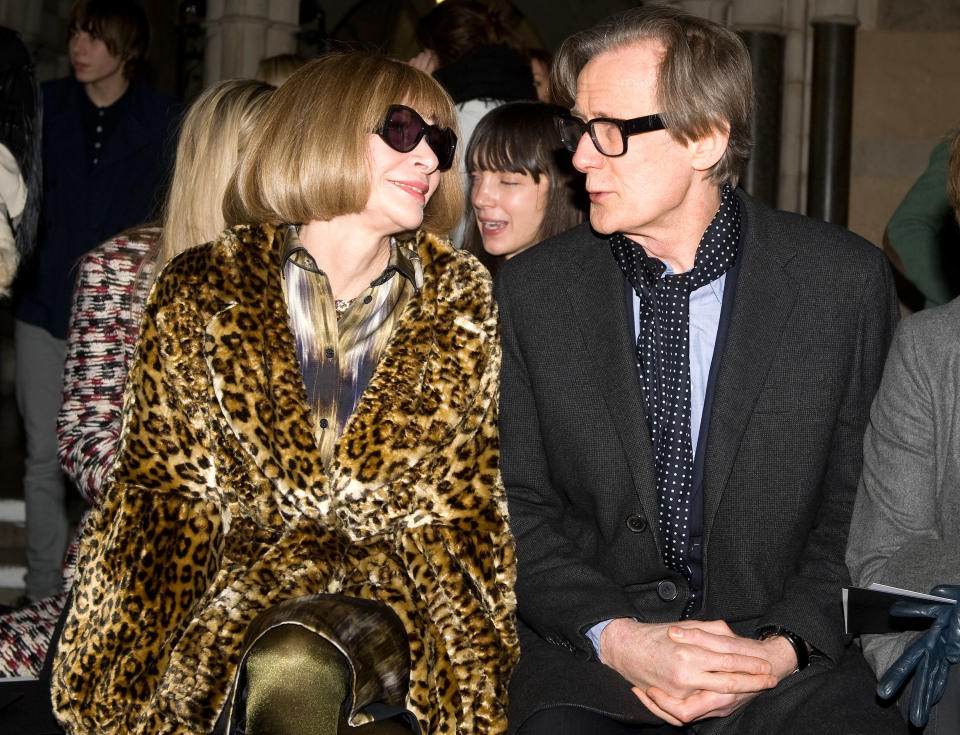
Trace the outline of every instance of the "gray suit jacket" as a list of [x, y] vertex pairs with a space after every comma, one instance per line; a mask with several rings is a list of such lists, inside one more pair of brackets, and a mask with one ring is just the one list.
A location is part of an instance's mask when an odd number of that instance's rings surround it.
[[[842, 656], [844, 644], [839, 599], [847, 575], [843, 557], [860, 466], [862, 433], [898, 312], [889, 270], [879, 250], [844, 229], [768, 208], [738, 191], [744, 212], [740, 269], [727, 337], [716, 380], [704, 462], [704, 619], [723, 619], [744, 636], [769, 623], [785, 626], [813, 645], [824, 657], [793, 681], [829, 668]], [[517, 726], [534, 711], [559, 704], [582, 705], [630, 722], [653, 722], [619, 675], [598, 662], [584, 631], [600, 620], [625, 616], [651, 622], [677, 620], [689, 594], [685, 579], [662, 565], [653, 462], [621, 273], [605, 241], [584, 225], [528, 250], [505, 265], [498, 279], [503, 348], [500, 425], [502, 468], [519, 555], [518, 596], [522, 657], [512, 685], [512, 725]]]
[[[943, 306], [914, 314], [903, 322], [894, 339], [864, 439], [864, 465], [850, 533], [847, 561], [854, 584], [861, 585], [878, 582], [925, 592], [938, 583], [960, 584], [960, 298]], [[917, 634], [907, 633], [881, 636], [863, 636], [863, 653], [878, 675], [883, 673]]]

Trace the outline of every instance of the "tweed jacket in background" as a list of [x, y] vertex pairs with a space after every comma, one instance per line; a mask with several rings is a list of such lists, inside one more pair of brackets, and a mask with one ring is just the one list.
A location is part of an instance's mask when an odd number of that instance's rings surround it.
[[498, 464], [496, 420], [500, 356], [496, 312], [489, 278], [476, 260], [426, 233], [410, 244], [423, 258], [425, 284], [408, 305], [328, 468], [320, 463], [280, 281], [281, 227], [237, 227], [212, 243], [187, 251], [165, 267], [149, 299], [125, 398], [121, 447], [82, 545], [74, 599], [54, 667], [53, 695], [56, 713], [68, 732], [129, 733], [210, 732], [224, 703], [246, 628], [255, 615], [282, 601], [311, 593], [338, 593], [387, 603], [408, 631], [412, 669], [407, 705], [428, 733], [498, 733], [505, 729], [506, 685], [518, 655], [513, 615], [514, 558]]
[[[95, 505], [119, 443], [124, 386], [139, 333], [140, 321], [151, 281], [152, 260], [145, 262], [151, 249], [150, 243], [119, 235], [88, 252], [80, 262], [69, 322], [64, 368], [63, 398], [57, 422], [58, 454], [62, 469], [90, 504]], [[150, 235], [158, 237], [161, 230], [152, 228]]]

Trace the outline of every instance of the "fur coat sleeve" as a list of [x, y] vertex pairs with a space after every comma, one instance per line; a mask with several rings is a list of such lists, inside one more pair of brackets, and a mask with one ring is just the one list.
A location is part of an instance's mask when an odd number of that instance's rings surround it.
[[519, 653], [513, 618], [515, 563], [498, 463], [496, 420], [500, 353], [496, 312], [489, 279], [475, 259], [426, 234], [415, 242], [424, 263], [424, 286], [408, 305], [328, 467], [320, 460], [282, 295], [277, 230], [238, 227], [216, 242], [187, 252], [167, 266], [150, 296], [126, 393], [121, 446], [103, 493], [103, 503], [84, 537], [74, 598], [55, 661], [53, 695], [57, 715], [69, 733], [209, 733], [221, 710], [234, 675], [244, 632], [255, 615], [282, 601], [317, 592], [336, 593], [384, 602], [398, 614], [408, 633], [412, 665], [407, 705], [429, 733], [497, 733], [505, 730], [506, 686]]

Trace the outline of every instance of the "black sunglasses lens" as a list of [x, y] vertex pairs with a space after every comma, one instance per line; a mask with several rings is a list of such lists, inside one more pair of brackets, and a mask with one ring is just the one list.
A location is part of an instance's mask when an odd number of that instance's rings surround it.
[[413, 110], [404, 106], [392, 106], [389, 111], [379, 133], [382, 139], [393, 149], [404, 153], [409, 152], [415, 148], [422, 137], [426, 137], [429, 146], [438, 159], [438, 170], [444, 171], [450, 168], [453, 161], [456, 143], [456, 136], [450, 129], [429, 125]]
[[400, 107], [393, 107], [390, 111], [383, 125], [383, 131], [381, 135], [387, 144], [399, 152], [408, 152], [416, 146], [420, 138], [423, 125], [422, 119], [411, 109]]
[[456, 136], [450, 129], [433, 126], [428, 126], [426, 135], [428, 144], [438, 159], [438, 170], [443, 171], [447, 170], [452, 166], [456, 144]]

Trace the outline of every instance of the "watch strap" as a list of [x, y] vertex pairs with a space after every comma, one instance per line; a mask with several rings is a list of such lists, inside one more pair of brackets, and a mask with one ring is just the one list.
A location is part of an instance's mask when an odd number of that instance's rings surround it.
[[798, 635], [787, 629], [780, 626], [773, 625], [764, 627], [759, 630], [759, 640], [766, 640], [776, 636], [784, 637], [790, 644], [793, 648], [797, 659], [797, 666], [795, 671], [801, 671], [809, 665], [810, 659], [809, 650], [805, 641]]

